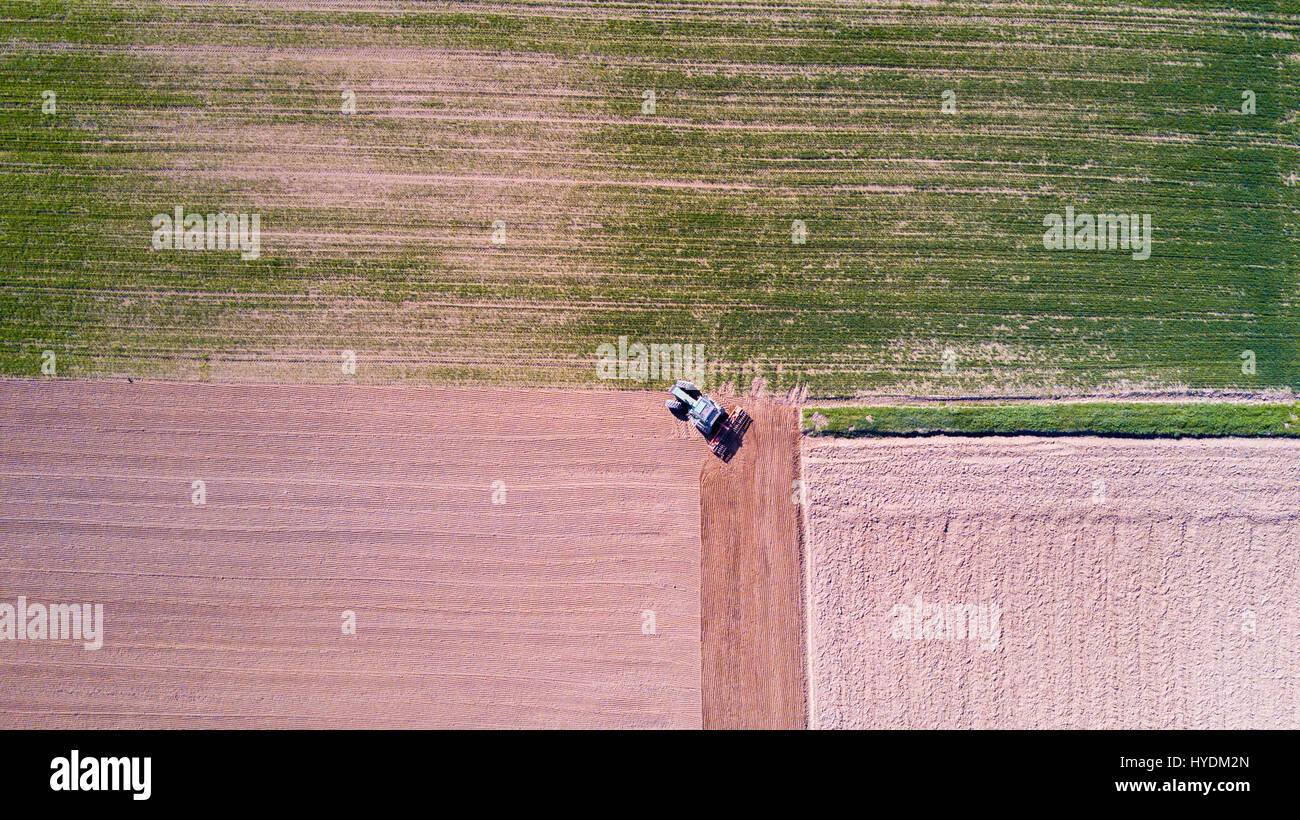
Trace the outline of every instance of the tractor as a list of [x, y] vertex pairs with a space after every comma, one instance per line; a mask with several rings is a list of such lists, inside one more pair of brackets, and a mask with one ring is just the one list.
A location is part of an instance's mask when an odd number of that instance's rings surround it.
[[704, 394], [696, 385], [688, 381], [679, 381], [669, 390], [671, 397], [664, 405], [681, 421], [690, 421], [712, 446], [713, 453], [728, 461], [751, 422], [749, 415], [740, 407], [735, 407], [729, 412], [713, 399]]

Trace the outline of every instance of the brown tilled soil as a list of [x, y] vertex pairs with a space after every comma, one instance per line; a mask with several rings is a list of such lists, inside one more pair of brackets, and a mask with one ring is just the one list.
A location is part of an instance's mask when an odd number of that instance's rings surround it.
[[703, 669], [703, 715], [705, 728], [805, 728], [807, 711], [803, 608], [804, 588], [797, 486], [799, 450], [798, 411], [792, 407], [746, 401], [754, 420], [742, 445], [728, 464], [711, 457], [701, 474], [701, 522], [702, 526], [701, 603]]
[[[1300, 717], [1300, 443], [1262, 440], [1169, 441], [1016, 437], [841, 441], [811, 438], [804, 446], [804, 474], [809, 490], [808, 520], [813, 724], [820, 727], [927, 728], [1297, 728]], [[961, 611], [945, 606], [946, 624], [935, 610], [941, 605], [985, 606], [983, 637], [960, 634]], [[903, 619], [919, 608], [924, 612], [917, 629]]]
[[[104, 648], [32, 640], [0, 642], [0, 728], [343, 727], [700, 727], [699, 478], [702, 444], [682, 436], [656, 393], [97, 383], [2, 381], [0, 390], [0, 602], [103, 603]], [[206, 481], [206, 505], [192, 504], [194, 480]], [[343, 611], [356, 613], [356, 635], [342, 634]], [[504, 482], [503, 504], [492, 503], [496, 481]]]

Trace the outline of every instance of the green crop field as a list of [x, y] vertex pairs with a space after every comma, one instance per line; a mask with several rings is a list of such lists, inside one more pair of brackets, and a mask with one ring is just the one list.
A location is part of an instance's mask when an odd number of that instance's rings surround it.
[[924, 406], [876, 406], [809, 408], [803, 411], [803, 430], [814, 435], [853, 437], [930, 435], [938, 434], [987, 435], [1041, 434], [1050, 435], [1092, 435], [1134, 437], [1241, 437], [1300, 436], [1300, 407], [1293, 404], [1165, 403], [1155, 402], [1083, 402], [1050, 404], [996, 403], [975, 405], [947, 404]]
[[[143, 376], [202, 379], [415, 381], [642, 387], [639, 381], [600, 381], [595, 366], [600, 344], [698, 343], [713, 367], [705, 383], [807, 385], [811, 397], [882, 393], [958, 395], [1300, 387], [1300, 330], [1296, 254], [1300, 201], [1300, 10], [1293, 3], [1133, 2], [1116, 11], [1044, 1], [921, 5], [816, 3], [335, 4], [315, 11], [307, 5], [0, 2], [0, 375], [39, 375], [48, 349], [61, 376]], [[224, 250], [152, 249], [152, 217], [174, 210], [260, 215], [259, 258]], [[1046, 250], [1044, 217], [1074, 212], [1151, 215], [1150, 258], [1124, 250]], [[356, 374], [340, 370], [344, 350], [355, 351]]]

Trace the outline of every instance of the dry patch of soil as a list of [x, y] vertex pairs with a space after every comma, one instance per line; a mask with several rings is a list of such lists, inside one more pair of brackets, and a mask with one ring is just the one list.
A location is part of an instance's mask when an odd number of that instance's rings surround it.
[[810, 605], [813, 724], [820, 727], [926, 728], [1294, 728], [1300, 724], [1300, 492], [1300, 444], [1280, 440], [1166, 441], [1019, 437], [844, 441], [811, 439], [804, 444], [804, 474], [809, 492]]

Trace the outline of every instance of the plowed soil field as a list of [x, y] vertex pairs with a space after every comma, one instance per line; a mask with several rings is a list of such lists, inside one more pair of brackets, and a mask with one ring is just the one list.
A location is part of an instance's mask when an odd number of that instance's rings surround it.
[[[700, 442], [683, 438], [653, 393], [96, 383], [0, 381], [0, 602], [103, 604], [103, 648], [91, 651], [72, 641], [0, 641], [0, 728], [349, 727], [699, 727], [700, 723], [699, 496]], [[355, 616], [355, 634], [346, 633], [347, 612]]]

